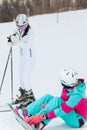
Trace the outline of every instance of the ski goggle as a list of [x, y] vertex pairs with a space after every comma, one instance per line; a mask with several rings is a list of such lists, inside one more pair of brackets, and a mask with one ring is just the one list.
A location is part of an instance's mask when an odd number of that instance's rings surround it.
[[64, 86], [70, 87], [77, 86], [79, 82], [78, 83], [78, 79], [76, 83], [73, 83], [69, 84], [64, 81], [65, 80], [60, 80], [61, 84], [66, 85]]
[[17, 25], [19, 31], [24, 31], [26, 29], [27, 25], [23, 25], [21, 26]]

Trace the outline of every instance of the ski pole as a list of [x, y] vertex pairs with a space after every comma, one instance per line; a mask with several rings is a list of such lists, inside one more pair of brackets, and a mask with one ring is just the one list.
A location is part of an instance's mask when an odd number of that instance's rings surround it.
[[11, 47], [10, 49], [7, 60], [4, 72], [1, 83], [0, 88], [0, 93], [1, 95], [1, 91], [4, 80], [7, 68], [10, 56], [11, 52]]
[[11, 48], [11, 99], [13, 102], [13, 57], [12, 50], [12, 46]]

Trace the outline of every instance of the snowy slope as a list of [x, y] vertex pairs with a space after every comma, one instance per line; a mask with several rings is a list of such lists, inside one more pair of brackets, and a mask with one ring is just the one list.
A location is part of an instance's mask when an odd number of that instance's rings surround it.
[[[58, 77], [58, 72], [63, 68], [67, 66], [70, 66], [74, 68], [80, 73], [81, 77], [84, 77], [87, 81], [87, 62], [86, 58], [87, 54], [87, 25], [86, 27], [87, 21], [87, 10], [83, 10], [81, 11], [75, 11], [71, 12], [61, 13], [58, 16], [58, 24], [57, 21], [57, 14], [40, 15], [32, 17], [29, 20], [35, 31], [35, 41], [34, 45], [35, 49], [35, 53], [36, 55], [34, 68], [32, 76], [32, 87], [34, 91], [36, 98], [38, 98], [47, 93], [50, 93], [56, 96], [58, 95], [59, 96], [60, 95], [61, 87]], [[9, 22], [11, 23], [6, 23], [0, 24], [0, 76], [0, 82], [1, 82], [4, 70], [8, 55], [10, 47], [7, 44], [7, 38], [11, 33], [12, 35], [12, 31], [15, 27], [15, 23], [13, 22]], [[0, 113], [0, 129], [7, 130], [5, 129], [14, 130], [20, 130], [24, 129], [19, 125], [18, 124], [14, 118], [14, 117], [11, 112], [6, 112], [8, 113]], [[7, 103], [11, 99], [11, 95], [10, 74], [10, 60], [9, 62], [4, 82], [2, 87], [2, 91], [0, 97], [0, 106]], [[14, 67], [13, 65], [14, 73], [14, 99], [17, 92], [17, 90], [20, 84], [19, 81], [18, 69], [19, 65], [18, 51], [18, 47], [17, 45], [13, 47], [13, 59]], [[49, 124], [45, 129], [48, 130], [55, 130], [59, 129], [63, 130], [68, 129], [74, 130], [75, 129], [71, 128], [64, 124], [64, 122], [59, 118], [55, 119], [51, 122]], [[87, 129], [87, 123], [85, 126], [80, 129], [85, 130]]]

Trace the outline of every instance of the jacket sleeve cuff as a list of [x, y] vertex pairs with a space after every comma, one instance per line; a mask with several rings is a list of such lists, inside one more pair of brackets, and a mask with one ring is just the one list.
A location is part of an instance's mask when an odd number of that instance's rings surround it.
[[54, 110], [50, 111], [50, 112], [46, 114], [46, 118], [48, 119], [52, 119], [57, 117], [54, 112]]

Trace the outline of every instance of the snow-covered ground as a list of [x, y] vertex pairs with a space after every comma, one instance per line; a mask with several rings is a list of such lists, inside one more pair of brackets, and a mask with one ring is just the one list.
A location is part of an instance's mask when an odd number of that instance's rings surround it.
[[[35, 16], [30, 18], [29, 21], [30, 23], [33, 27], [35, 31], [35, 41], [34, 45], [35, 51], [35, 63], [33, 72], [32, 77], [32, 87], [36, 98], [38, 98], [47, 93], [50, 93], [56, 96], [60, 96], [61, 87], [58, 76], [60, 69], [64, 68], [65, 67], [71, 67], [76, 69], [85, 80], [87, 80], [87, 62], [86, 58], [87, 54], [87, 10], [81, 10], [83, 11], [78, 11], [68, 12], [56, 14], [48, 14]], [[4, 70], [8, 56], [9, 50], [10, 48], [7, 43], [7, 36], [8, 36], [13, 33], [12, 32], [15, 27], [15, 23], [14, 22], [11, 22], [7, 23], [0, 23], [0, 83], [1, 83]], [[19, 125], [18, 124], [13, 115], [11, 112], [0, 112], [0, 129], [7, 130], [5, 129], [14, 130], [23, 130], [23, 128]], [[10, 67], [10, 59], [9, 62], [6, 73], [0, 96], [0, 109], [2, 109], [2, 106], [9, 102], [10, 102], [11, 97], [10, 72], [11, 65]], [[18, 70], [19, 70], [18, 46], [17, 45], [13, 47], [13, 59], [14, 89], [13, 97], [15, 98], [16, 93], [19, 86], [20, 85], [19, 80]], [[55, 119], [51, 122], [49, 124], [45, 129], [46, 130], [58, 130], [56, 129], [66, 130], [64, 129], [74, 130], [74, 128], [71, 128], [66, 125], [60, 118], [56, 118], [58, 119]], [[79, 129], [86, 130], [87, 128], [87, 124], [81, 128]]]

